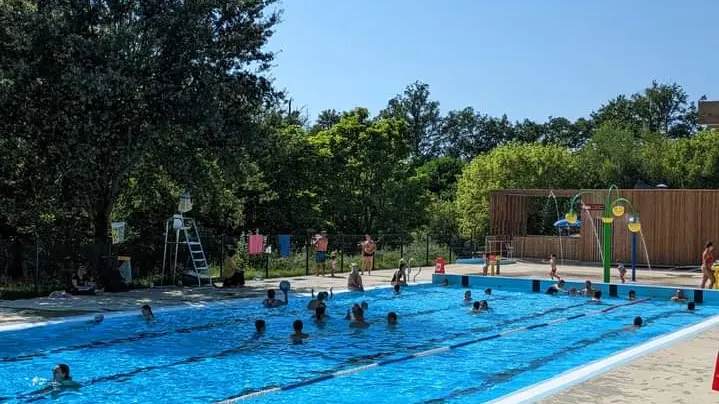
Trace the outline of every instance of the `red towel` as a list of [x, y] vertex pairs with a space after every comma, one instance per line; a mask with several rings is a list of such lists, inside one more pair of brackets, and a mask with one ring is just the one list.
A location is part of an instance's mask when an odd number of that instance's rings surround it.
[[262, 254], [264, 250], [264, 236], [260, 235], [249, 235], [248, 243], [249, 251], [249, 255], [255, 255]]

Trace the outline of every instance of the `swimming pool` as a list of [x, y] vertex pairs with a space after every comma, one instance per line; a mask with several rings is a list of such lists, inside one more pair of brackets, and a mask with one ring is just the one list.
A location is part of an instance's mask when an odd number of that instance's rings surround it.
[[[339, 293], [329, 303], [330, 322], [324, 327], [314, 326], [305, 307], [309, 298], [293, 297], [287, 307], [264, 310], [256, 299], [231, 301], [201, 309], [157, 312], [158, 322], [147, 324], [137, 316], [109, 318], [99, 325], [77, 322], [0, 333], [0, 402], [27, 402], [34, 399], [26, 394], [43, 386], [37, 382], [50, 377], [54, 364], [69, 363], [74, 379], [84, 385], [78, 392], [63, 392], [56, 403], [139, 403], [286, 402], [293, 401], [347, 403], [476, 403], [491, 400], [561, 373], [719, 313], [719, 306], [703, 305], [694, 313], [687, 312], [685, 306], [662, 300], [631, 302], [614, 297], [595, 304], [585, 298], [496, 290], [486, 298], [480, 288], [471, 289], [475, 299], [488, 299], [491, 312], [469, 315], [469, 307], [461, 304], [465, 288], [422, 285], [405, 288], [400, 296], [393, 296], [391, 289], [377, 289], [363, 294]], [[344, 316], [351, 304], [363, 300], [370, 304], [365, 317], [373, 324], [366, 330], [350, 330]], [[293, 320], [301, 318], [310, 337], [302, 346], [287, 343]], [[267, 334], [253, 342], [254, 320], [260, 318], [267, 320]], [[634, 317], [641, 315], [648, 325], [636, 331], [625, 330]], [[399, 326], [388, 328], [385, 318], [390, 310], [399, 313]], [[408, 355], [455, 344], [455, 349], [437, 349], [417, 358]]]

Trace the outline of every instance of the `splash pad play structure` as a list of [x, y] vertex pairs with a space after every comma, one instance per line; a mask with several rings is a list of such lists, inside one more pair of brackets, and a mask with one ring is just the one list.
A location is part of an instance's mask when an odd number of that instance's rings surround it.
[[[630, 264], [635, 270], [633, 280], [641, 276], [641, 270], [660, 268], [681, 271], [698, 271], [699, 257], [707, 240], [716, 243], [719, 233], [719, 216], [703, 214], [710, 211], [719, 211], [719, 190], [650, 188], [621, 189], [614, 185], [607, 188], [594, 190], [568, 189], [506, 189], [493, 191], [490, 195], [488, 246], [493, 246], [492, 252], [504, 257], [509, 255], [504, 253], [511, 249], [513, 258], [518, 259], [547, 261], [551, 254], [556, 254], [559, 265], [596, 263], [602, 266], [603, 278], [614, 277], [616, 282], [618, 273], [611, 268], [621, 261], [630, 271]], [[537, 220], [543, 220], [543, 233], [533, 233], [537, 228]], [[626, 274], [629, 281], [632, 274]]]

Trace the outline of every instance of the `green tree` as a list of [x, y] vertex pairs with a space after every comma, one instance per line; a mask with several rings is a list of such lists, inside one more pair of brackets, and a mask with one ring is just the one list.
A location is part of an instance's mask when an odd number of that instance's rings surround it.
[[639, 137], [630, 129], [617, 122], [606, 122], [597, 129], [590, 140], [580, 153], [582, 165], [585, 169], [583, 179], [584, 185], [591, 188], [605, 189], [609, 184], [615, 184], [621, 187], [632, 187], [638, 178], [639, 153], [641, 142]]
[[434, 147], [447, 155], [467, 161], [471, 161], [475, 157], [511, 140], [514, 136], [514, 128], [506, 116], [496, 118], [478, 113], [471, 106], [459, 111], [450, 111], [443, 120], [441, 131], [441, 142]]
[[431, 156], [437, 154], [437, 148], [440, 141], [440, 128], [442, 121], [438, 102], [430, 98], [430, 88], [428, 84], [417, 81], [407, 86], [403, 93], [398, 95], [390, 100], [386, 109], [381, 112], [379, 116], [403, 120], [406, 124], [402, 127], [402, 134], [412, 154], [416, 156]]
[[1, 129], [29, 142], [45, 164], [41, 170], [49, 177], [59, 176], [64, 204], [80, 207], [97, 243], [104, 244], [107, 239], [111, 212], [139, 163], [146, 160], [166, 165], [161, 170], [192, 188], [195, 175], [202, 170], [220, 172], [238, 166], [224, 164], [239, 157], [232, 153], [241, 149], [253, 130], [256, 113], [275, 94], [263, 73], [269, 68], [273, 54], [262, 50], [278, 20], [277, 12], [267, 10], [274, 0], [182, 2], [117, 2], [111, 1], [77, 2], [57, 0], [42, 3], [38, 10], [22, 10], [11, 14], [3, 13], [4, 33], [11, 32], [16, 40], [6, 42], [2, 53], [12, 55], [12, 59], [3, 58], [1, 67], [5, 89], [0, 105], [0, 114], [5, 117]]
[[367, 109], [359, 108], [343, 115], [339, 123], [326, 130], [310, 136], [309, 140], [316, 148], [321, 159], [320, 172], [315, 180], [321, 186], [318, 197], [327, 226], [346, 233], [407, 233], [424, 222], [423, 212], [424, 206], [422, 183], [414, 174], [414, 169], [410, 157], [410, 147], [405, 141], [402, 134], [405, 122], [390, 118], [370, 119]]
[[577, 156], [563, 147], [552, 145], [543, 145], [531, 143], [511, 143], [496, 148], [489, 153], [476, 157], [464, 170], [458, 182], [456, 202], [459, 226], [464, 235], [468, 235], [474, 232], [480, 234], [488, 232], [489, 208], [489, 195], [492, 190], [518, 188], [576, 188], [580, 169]]

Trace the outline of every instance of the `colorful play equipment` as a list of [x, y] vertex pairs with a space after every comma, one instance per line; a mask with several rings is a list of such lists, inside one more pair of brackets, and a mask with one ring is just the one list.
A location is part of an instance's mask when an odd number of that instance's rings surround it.
[[[616, 185], [612, 184], [609, 188], [603, 207], [604, 211], [602, 218], [603, 227], [603, 283], [610, 283], [610, 274], [612, 255], [612, 224], [615, 217], [622, 217], [625, 213], [625, 204], [631, 209], [631, 215], [627, 226], [632, 235], [632, 281], [636, 281], [636, 234], [641, 231], [641, 224], [639, 220], [639, 213], [634, 204], [628, 199], [621, 197], [620, 190]], [[583, 195], [589, 194], [593, 194], [597, 191], [581, 191], [572, 198], [570, 206], [570, 210], [565, 216], [568, 223], [572, 224], [577, 222], [578, 218], [575, 208], [577, 200]], [[612, 198], [612, 191], [616, 191], [616, 198]]]
[[445, 272], [445, 259], [442, 257], [437, 257], [435, 260], [435, 273], [442, 274], [446, 273]]

